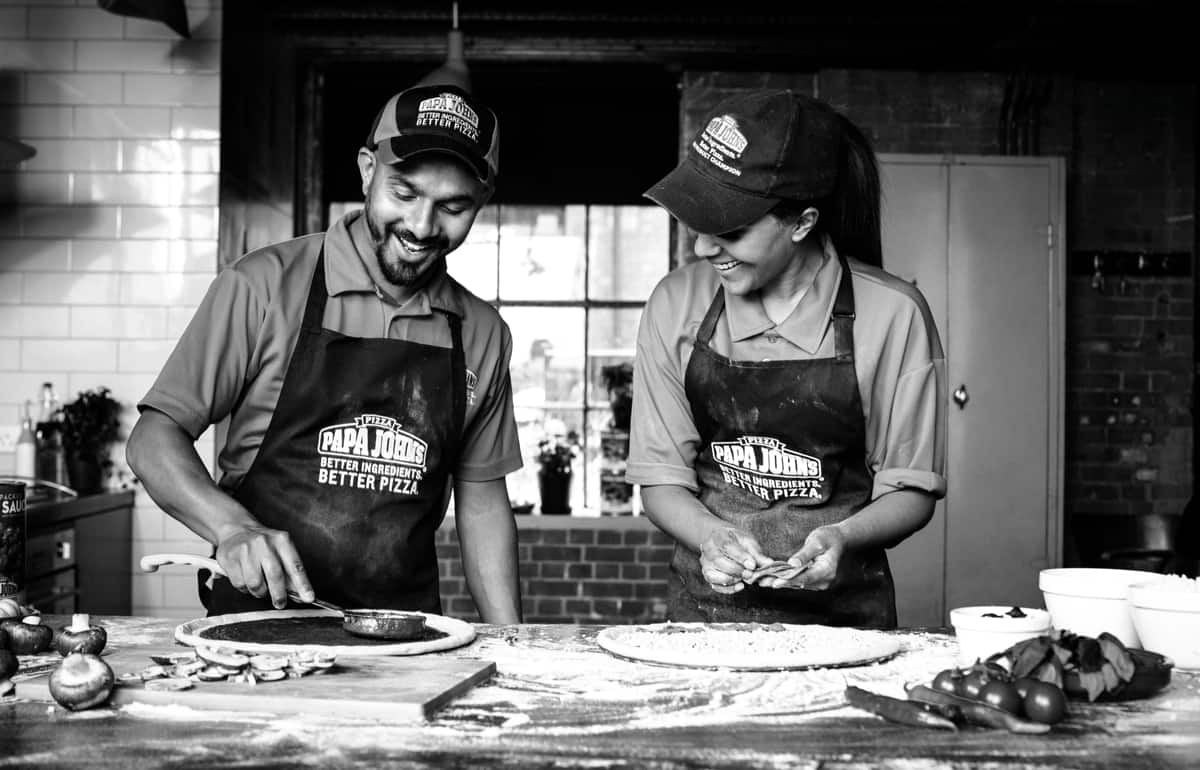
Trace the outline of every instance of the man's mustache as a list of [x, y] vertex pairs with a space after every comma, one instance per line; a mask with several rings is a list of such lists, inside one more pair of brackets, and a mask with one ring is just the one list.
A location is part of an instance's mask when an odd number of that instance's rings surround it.
[[448, 240], [444, 237], [433, 237], [425, 239], [417, 238], [411, 231], [405, 230], [397, 230], [393, 229], [388, 231], [397, 238], [414, 244], [421, 248], [428, 247], [432, 247], [445, 248], [448, 244]]

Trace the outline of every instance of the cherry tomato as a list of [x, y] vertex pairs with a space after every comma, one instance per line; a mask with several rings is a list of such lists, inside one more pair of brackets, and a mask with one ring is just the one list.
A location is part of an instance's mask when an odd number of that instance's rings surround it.
[[987, 704], [1015, 715], [1020, 715], [1023, 703], [1023, 699], [1014, 685], [1004, 681], [995, 679], [986, 683], [979, 692], [979, 699]]
[[976, 670], [969, 672], [958, 681], [958, 685], [957, 694], [969, 698], [978, 700], [981, 689], [991, 680], [985, 672]]
[[1047, 724], [1055, 724], [1064, 718], [1067, 708], [1067, 700], [1063, 690], [1051, 683], [1040, 681], [1032, 681], [1022, 701], [1022, 705], [1026, 716], [1031, 720]]
[[1013, 683], [1016, 688], [1018, 693], [1023, 700], [1026, 695], [1030, 685], [1038, 680], [1033, 679], [1029, 677], [1022, 677], [1015, 680]]
[[954, 669], [948, 669], [940, 672], [936, 675], [932, 683], [932, 689], [952, 694], [957, 694], [958, 690], [958, 683], [962, 673]]

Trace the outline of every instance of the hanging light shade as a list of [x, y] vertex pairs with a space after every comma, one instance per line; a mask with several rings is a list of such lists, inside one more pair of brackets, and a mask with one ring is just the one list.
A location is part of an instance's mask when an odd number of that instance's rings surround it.
[[37, 155], [35, 148], [18, 140], [6, 137], [0, 137], [0, 169], [7, 169], [14, 168], [22, 162]]
[[428, 85], [455, 85], [467, 91], [471, 91], [471, 80], [464, 54], [464, 48], [462, 32], [458, 28], [458, 5], [456, 1], [452, 6], [452, 27], [448, 34], [448, 50], [445, 62], [421, 78], [415, 85], [421, 86]]

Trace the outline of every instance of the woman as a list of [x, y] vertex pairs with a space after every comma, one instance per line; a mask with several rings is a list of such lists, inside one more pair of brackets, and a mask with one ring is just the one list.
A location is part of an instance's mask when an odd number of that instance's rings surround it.
[[884, 551], [927, 524], [944, 492], [944, 355], [926, 303], [914, 286], [881, 270], [878, 160], [860, 130], [828, 105], [798, 93], [777, 90], [736, 96], [715, 107], [678, 167], [645, 194], [695, 233], [695, 261], [670, 272], [651, 293], [639, 329], [628, 480], [642, 485], [643, 507], [654, 523], [675, 539], [668, 616], [675, 621], [770, 621], [877, 627], [896, 626], [894, 588]]

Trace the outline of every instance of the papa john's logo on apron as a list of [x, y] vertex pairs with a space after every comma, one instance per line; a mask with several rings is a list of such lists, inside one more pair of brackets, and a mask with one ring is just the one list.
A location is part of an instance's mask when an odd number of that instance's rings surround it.
[[720, 468], [726, 484], [747, 490], [767, 502], [787, 498], [802, 498], [818, 501], [822, 499], [823, 472], [821, 460], [786, 448], [784, 442], [773, 438], [757, 436], [742, 436], [736, 441], [714, 442], [710, 445], [713, 459]]
[[320, 483], [360, 490], [405, 495], [419, 495], [419, 484], [426, 472], [427, 442], [401, 429], [398, 420], [383, 415], [365, 414], [350, 422], [321, 428], [318, 435], [319, 468], [318, 479]]

